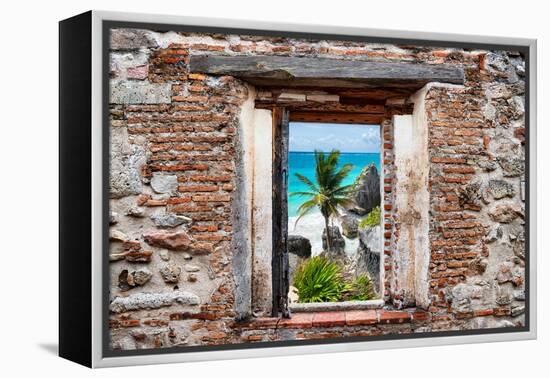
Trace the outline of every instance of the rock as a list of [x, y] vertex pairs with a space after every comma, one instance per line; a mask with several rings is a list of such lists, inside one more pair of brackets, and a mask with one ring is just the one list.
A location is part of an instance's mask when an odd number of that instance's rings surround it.
[[471, 204], [478, 205], [482, 197], [481, 192], [481, 183], [478, 181], [474, 181], [461, 187], [458, 194], [459, 200], [460, 205], [463, 206], [465, 204]]
[[299, 299], [298, 291], [297, 291], [296, 287], [292, 286], [289, 287], [288, 298], [290, 303], [297, 303]]
[[179, 282], [180, 275], [181, 273], [181, 269], [179, 266], [172, 264], [165, 264], [159, 271], [163, 279], [166, 283], [175, 283]]
[[147, 30], [137, 29], [129, 29], [121, 28], [111, 30], [110, 37], [110, 49], [115, 50], [126, 50], [148, 48], [154, 48], [159, 47], [152, 32]]
[[164, 261], [169, 261], [170, 259], [170, 255], [168, 250], [167, 250], [164, 249], [159, 252], [159, 257]]
[[173, 228], [183, 224], [189, 224], [193, 221], [189, 218], [184, 216], [177, 215], [172, 213], [166, 214], [155, 214], [151, 216], [151, 218], [156, 226], [160, 228]]
[[118, 223], [118, 214], [116, 212], [110, 211], [109, 218], [109, 225], [113, 225]]
[[524, 159], [513, 156], [509, 155], [511, 156], [498, 157], [497, 160], [502, 169], [504, 177], [516, 177], [522, 175], [524, 172]]
[[513, 95], [507, 84], [503, 83], [496, 83], [489, 85], [486, 89], [486, 97], [489, 99], [507, 99], [511, 97]]
[[198, 279], [197, 275], [193, 273], [190, 273], [187, 277], [187, 281], [190, 282], [196, 282]]
[[184, 267], [185, 271], [188, 272], [196, 272], [200, 271], [200, 267], [196, 266], [197, 265], [185, 264]]
[[513, 251], [515, 255], [523, 260], [525, 259], [525, 234], [523, 228], [512, 241], [512, 245]]
[[451, 288], [448, 294], [448, 300], [450, 300], [452, 309], [456, 312], [463, 313], [467, 313], [472, 311], [471, 300], [474, 290], [473, 286], [462, 283], [460, 283]]
[[307, 258], [311, 257], [311, 245], [310, 240], [302, 236], [298, 235], [288, 235], [288, 252], [302, 258]]
[[212, 243], [202, 242], [195, 242], [190, 246], [189, 251], [190, 251], [195, 254], [199, 255], [200, 254], [209, 254], [213, 252], [214, 248]]
[[139, 218], [144, 217], [145, 213], [143, 209], [141, 207], [133, 206], [126, 211], [126, 215], [128, 216], [135, 217]]
[[491, 243], [497, 240], [498, 240], [502, 239], [503, 233], [503, 231], [502, 226], [498, 225], [494, 225], [490, 230], [487, 235], [486, 234], [485, 240], [487, 243]]
[[520, 305], [512, 307], [511, 312], [512, 317], [516, 317], [525, 313], [525, 306], [523, 305]]
[[126, 291], [137, 286], [141, 286], [148, 282], [152, 278], [152, 274], [149, 270], [144, 268], [130, 272], [126, 269], [121, 271], [119, 275], [119, 283], [118, 285], [121, 291]]
[[496, 199], [501, 199], [505, 197], [514, 197], [516, 193], [513, 185], [503, 180], [489, 180], [488, 185], [488, 189], [492, 196]]
[[191, 239], [187, 233], [183, 231], [176, 232], [160, 231], [154, 231], [143, 235], [145, 242], [153, 246], [164, 248], [172, 250], [187, 250], [191, 247], [192, 243]]
[[311, 257], [311, 245], [310, 240], [302, 236], [296, 235], [288, 235], [288, 252], [289, 276], [292, 283], [294, 274], [298, 266], [306, 260], [306, 259]]
[[514, 300], [521, 301], [525, 301], [525, 291], [523, 290], [514, 290], [513, 292], [513, 296]]
[[147, 67], [149, 56], [146, 52], [138, 50], [133, 51], [112, 51], [110, 55], [110, 69], [111, 77], [123, 79], [125, 78], [132, 79], [134, 74], [137, 74], [141, 67]]
[[109, 256], [109, 260], [110, 262], [114, 262], [118, 261], [123, 260], [126, 258], [127, 252], [124, 252], [120, 253], [111, 253]]
[[323, 255], [332, 260], [346, 258], [345, 249], [345, 240], [341, 234], [340, 229], [336, 226], [329, 226], [330, 233], [331, 237], [331, 243], [332, 243], [330, 251], [328, 250], [327, 237], [326, 229], [323, 230], [322, 241]]
[[167, 104], [171, 102], [171, 84], [165, 83], [150, 83], [146, 81], [113, 81], [112, 79], [110, 87], [110, 104]]
[[495, 120], [496, 114], [496, 109], [489, 101], [485, 106], [483, 110], [483, 113], [486, 119], [491, 121]]
[[500, 306], [504, 306], [509, 305], [512, 301], [512, 295], [511, 291], [504, 287], [501, 287], [498, 291], [497, 289], [495, 300], [496, 304]]
[[520, 206], [515, 204], [498, 204], [489, 211], [489, 215], [491, 218], [493, 220], [500, 223], [510, 223], [519, 217], [524, 218], [524, 213]]
[[145, 65], [141, 65], [133, 67], [129, 67], [127, 70], [127, 78], [130, 79], [140, 80], [144, 80], [147, 78], [148, 74], [148, 69], [149, 67], [146, 63]]
[[359, 215], [365, 215], [371, 212], [375, 207], [380, 206], [381, 201], [380, 190], [380, 178], [375, 164], [371, 164], [364, 168], [356, 180], [355, 183], [357, 190], [354, 198], [356, 206], [355, 212], [357, 210]]
[[345, 215], [341, 217], [340, 216], [340, 220], [342, 228], [342, 234], [346, 237], [350, 239], [354, 239], [357, 238], [359, 221], [357, 218], [350, 215]]
[[511, 106], [513, 113], [514, 118], [518, 118], [524, 115], [525, 111], [524, 101], [524, 97], [522, 96], [515, 96], [508, 100], [508, 104]]
[[156, 193], [163, 194], [172, 194], [176, 192], [178, 187], [177, 175], [166, 175], [157, 173], [153, 175], [151, 179], [150, 184], [152, 188]]
[[489, 264], [487, 258], [477, 257], [476, 258], [472, 260], [469, 264], [469, 269], [479, 275], [482, 275], [486, 270]]
[[125, 257], [126, 261], [131, 262], [147, 263], [151, 261], [152, 259], [152, 254], [154, 254], [150, 251], [133, 251], [125, 253]]
[[481, 160], [477, 162], [478, 166], [486, 171], [494, 171], [497, 167], [497, 163], [491, 160]]
[[511, 282], [513, 278], [512, 267], [513, 269], [513, 263], [509, 262], [504, 262], [499, 265], [497, 274], [495, 278], [499, 284], [502, 284], [507, 282]]
[[192, 256], [188, 253], [184, 252], [182, 255], [184, 260], [191, 260], [192, 258]]
[[111, 149], [110, 184], [110, 198], [120, 198], [132, 195], [137, 195], [142, 193], [141, 169], [146, 162], [145, 150], [143, 146], [128, 143], [128, 133], [125, 127], [111, 128]]
[[152, 274], [149, 270], [144, 268], [144, 269], [137, 270], [131, 273], [132, 279], [133, 277], [133, 282], [137, 285], [143, 285], [147, 282], [152, 278]]
[[172, 291], [174, 292], [162, 293], [138, 293], [125, 297], [116, 297], [110, 304], [110, 311], [114, 313], [122, 313], [128, 311], [147, 309], [155, 309], [172, 305], [177, 303], [183, 305], [197, 305], [200, 303], [200, 299], [196, 294], [182, 291]]
[[504, 54], [500, 52], [488, 52], [485, 57], [486, 64], [489, 71], [495, 71], [498, 73], [505, 73], [509, 66], [509, 58]]
[[379, 292], [380, 282], [380, 267], [381, 245], [381, 226], [377, 226], [371, 227], [367, 226], [358, 230], [359, 244], [353, 265], [354, 271], [357, 276], [367, 273], [373, 283], [373, 287], [377, 293]]
[[121, 231], [117, 230], [111, 230], [110, 233], [110, 240], [118, 241], [123, 242], [129, 240], [128, 236]]

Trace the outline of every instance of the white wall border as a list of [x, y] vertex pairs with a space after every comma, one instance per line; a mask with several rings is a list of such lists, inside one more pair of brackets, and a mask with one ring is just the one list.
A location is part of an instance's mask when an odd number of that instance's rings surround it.
[[[355, 351], [409, 347], [419, 347], [536, 339], [536, 315], [537, 311], [536, 294], [536, 234], [537, 208], [536, 187], [536, 120], [537, 44], [535, 39], [494, 37], [474, 35], [418, 32], [286, 23], [272, 23], [243, 20], [236, 20], [118, 12], [92, 11], [92, 259], [92, 367], [107, 367], [229, 359]], [[120, 21], [141, 23], [178, 24], [182, 25], [265, 30], [342, 35], [352, 35], [382, 38], [400, 38], [436, 41], [511, 45], [525, 46], [529, 48], [529, 142], [529, 205], [529, 317], [530, 331], [490, 334], [434, 337], [311, 345], [225, 350], [140, 355], [136, 356], [104, 357], [102, 351], [103, 324], [102, 247], [102, 191], [103, 185], [102, 156], [102, 52], [102, 21]]]

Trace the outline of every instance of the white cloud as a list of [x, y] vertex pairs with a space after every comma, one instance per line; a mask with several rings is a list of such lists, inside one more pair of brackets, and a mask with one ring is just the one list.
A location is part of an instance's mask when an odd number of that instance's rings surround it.
[[343, 152], [380, 152], [380, 134], [378, 126], [362, 125], [324, 124], [291, 123], [290, 136], [289, 140], [291, 151], [312, 151], [316, 149], [326, 151], [337, 149]]

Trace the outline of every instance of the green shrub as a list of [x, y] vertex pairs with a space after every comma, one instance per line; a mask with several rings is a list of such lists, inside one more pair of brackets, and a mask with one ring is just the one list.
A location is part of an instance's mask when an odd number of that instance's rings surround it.
[[344, 296], [344, 300], [354, 300], [361, 301], [374, 299], [376, 295], [374, 291], [372, 282], [367, 274], [362, 274], [354, 279], [352, 283], [348, 287]]
[[381, 217], [381, 211], [379, 206], [377, 206], [368, 214], [366, 218], [365, 218], [359, 223], [359, 227], [362, 228], [369, 226], [371, 227], [380, 225]]
[[335, 302], [341, 300], [343, 293], [350, 288], [344, 281], [341, 268], [337, 263], [329, 261], [326, 257], [315, 256], [301, 264], [296, 271], [294, 278], [294, 285], [297, 290], [299, 298], [299, 302], [303, 303], [322, 302]]

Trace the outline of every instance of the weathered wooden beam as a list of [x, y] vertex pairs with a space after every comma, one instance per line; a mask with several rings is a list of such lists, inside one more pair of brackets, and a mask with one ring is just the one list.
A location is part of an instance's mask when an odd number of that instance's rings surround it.
[[272, 316], [277, 317], [281, 313], [283, 317], [289, 317], [288, 307], [289, 275], [288, 248], [288, 200], [287, 196], [288, 190], [288, 159], [289, 137], [289, 111], [283, 107], [277, 107], [273, 109], [273, 152], [272, 199], [272, 287], [273, 293], [272, 312]]
[[380, 124], [384, 117], [384, 114], [375, 114], [353, 113], [341, 113], [319, 112], [310, 112], [292, 111], [290, 114], [289, 120], [293, 122], [311, 122], [334, 123], [359, 124]]
[[383, 115], [385, 111], [384, 105], [374, 104], [356, 105], [351, 103], [350, 105], [337, 103], [320, 103], [308, 101], [294, 102], [280, 102], [275, 99], [270, 101], [264, 100], [255, 100], [255, 107], [259, 109], [271, 109], [275, 106], [283, 106], [292, 111], [324, 112], [337, 113], [341, 112], [344, 113], [361, 113], [379, 115]]
[[366, 87], [379, 87], [418, 88], [429, 82], [441, 82], [457, 84], [464, 84], [464, 72], [462, 67], [456, 65], [390, 62], [379, 62], [322, 58], [271, 56], [246, 56], [190, 55], [190, 71], [216, 75], [228, 75], [238, 77], [255, 85], [264, 86], [361, 88]]

